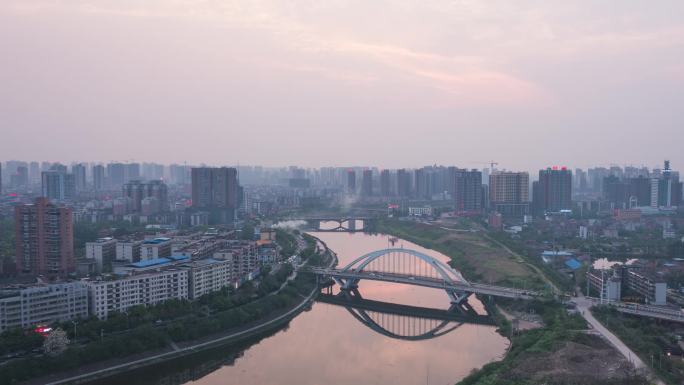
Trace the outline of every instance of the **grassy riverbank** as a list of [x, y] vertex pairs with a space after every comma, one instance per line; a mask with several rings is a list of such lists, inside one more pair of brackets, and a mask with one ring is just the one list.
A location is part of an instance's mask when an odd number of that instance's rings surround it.
[[402, 238], [424, 247], [436, 250], [451, 258], [451, 265], [462, 273], [466, 279], [478, 282], [497, 284], [506, 286], [541, 290], [546, 287], [544, 280], [534, 271], [500, 246], [483, 236], [478, 232], [471, 232], [469, 228], [457, 229], [451, 229], [411, 221], [389, 220], [381, 220], [376, 223], [373, 230]]

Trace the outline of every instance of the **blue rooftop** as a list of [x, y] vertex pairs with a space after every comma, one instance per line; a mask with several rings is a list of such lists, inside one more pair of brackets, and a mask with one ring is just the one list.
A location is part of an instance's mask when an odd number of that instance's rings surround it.
[[159, 244], [170, 240], [170, 238], [161, 237], [159, 238], [152, 239], [148, 240], [146, 240], [142, 243], [149, 244]]
[[575, 259], [573, 258], [572, 258], [565, 261], [565, 265], [569, 268], [573, 270], [576, 270], [581, 267], [581, 263]]
[[145, 260], [137, 262], [131, 264], [131, 266], [139, 268], [149, 267], [152, 266], [159, 265], [171, 262], [171, 259], [167, 258], [157, 258], [155, 259]]

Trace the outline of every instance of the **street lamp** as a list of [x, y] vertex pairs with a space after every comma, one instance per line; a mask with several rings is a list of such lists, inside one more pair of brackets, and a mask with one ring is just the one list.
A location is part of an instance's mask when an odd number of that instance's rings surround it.
[[72, 320], [71, 323], [73, 324], [74, 330], [74, 340], [78, 339], [77, 338], [77, 326], [78, 322]]

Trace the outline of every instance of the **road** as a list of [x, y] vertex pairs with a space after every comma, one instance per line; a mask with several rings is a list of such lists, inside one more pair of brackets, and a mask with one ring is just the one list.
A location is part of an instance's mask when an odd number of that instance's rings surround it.
[[[636, 369], [643, 369], [649, 372], [651, 371], [638, 356], [616, 336], [599, 322], [593, 315], [590, 310], [594, 303], [592, 300], [586, 298], [581, 294], [579, 296], [572, 299], [577, 305], [577, 309], [583, 317], [591, 326], [597, 332], [620, 352], [627, 360], [633, 364]], [[653, 381], [658, 385], [665, 385], [665, 383], [654, 377]]]

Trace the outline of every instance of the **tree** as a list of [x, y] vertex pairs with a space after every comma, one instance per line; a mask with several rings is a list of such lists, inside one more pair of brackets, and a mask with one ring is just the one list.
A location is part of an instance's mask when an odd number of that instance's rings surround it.
[[49, 333], [43, 344], [44, 353], [51, 357], [57, 356], [64, 352], [69, 344], [69, 340], [65, 331], [59, 328], [58, 328]]

